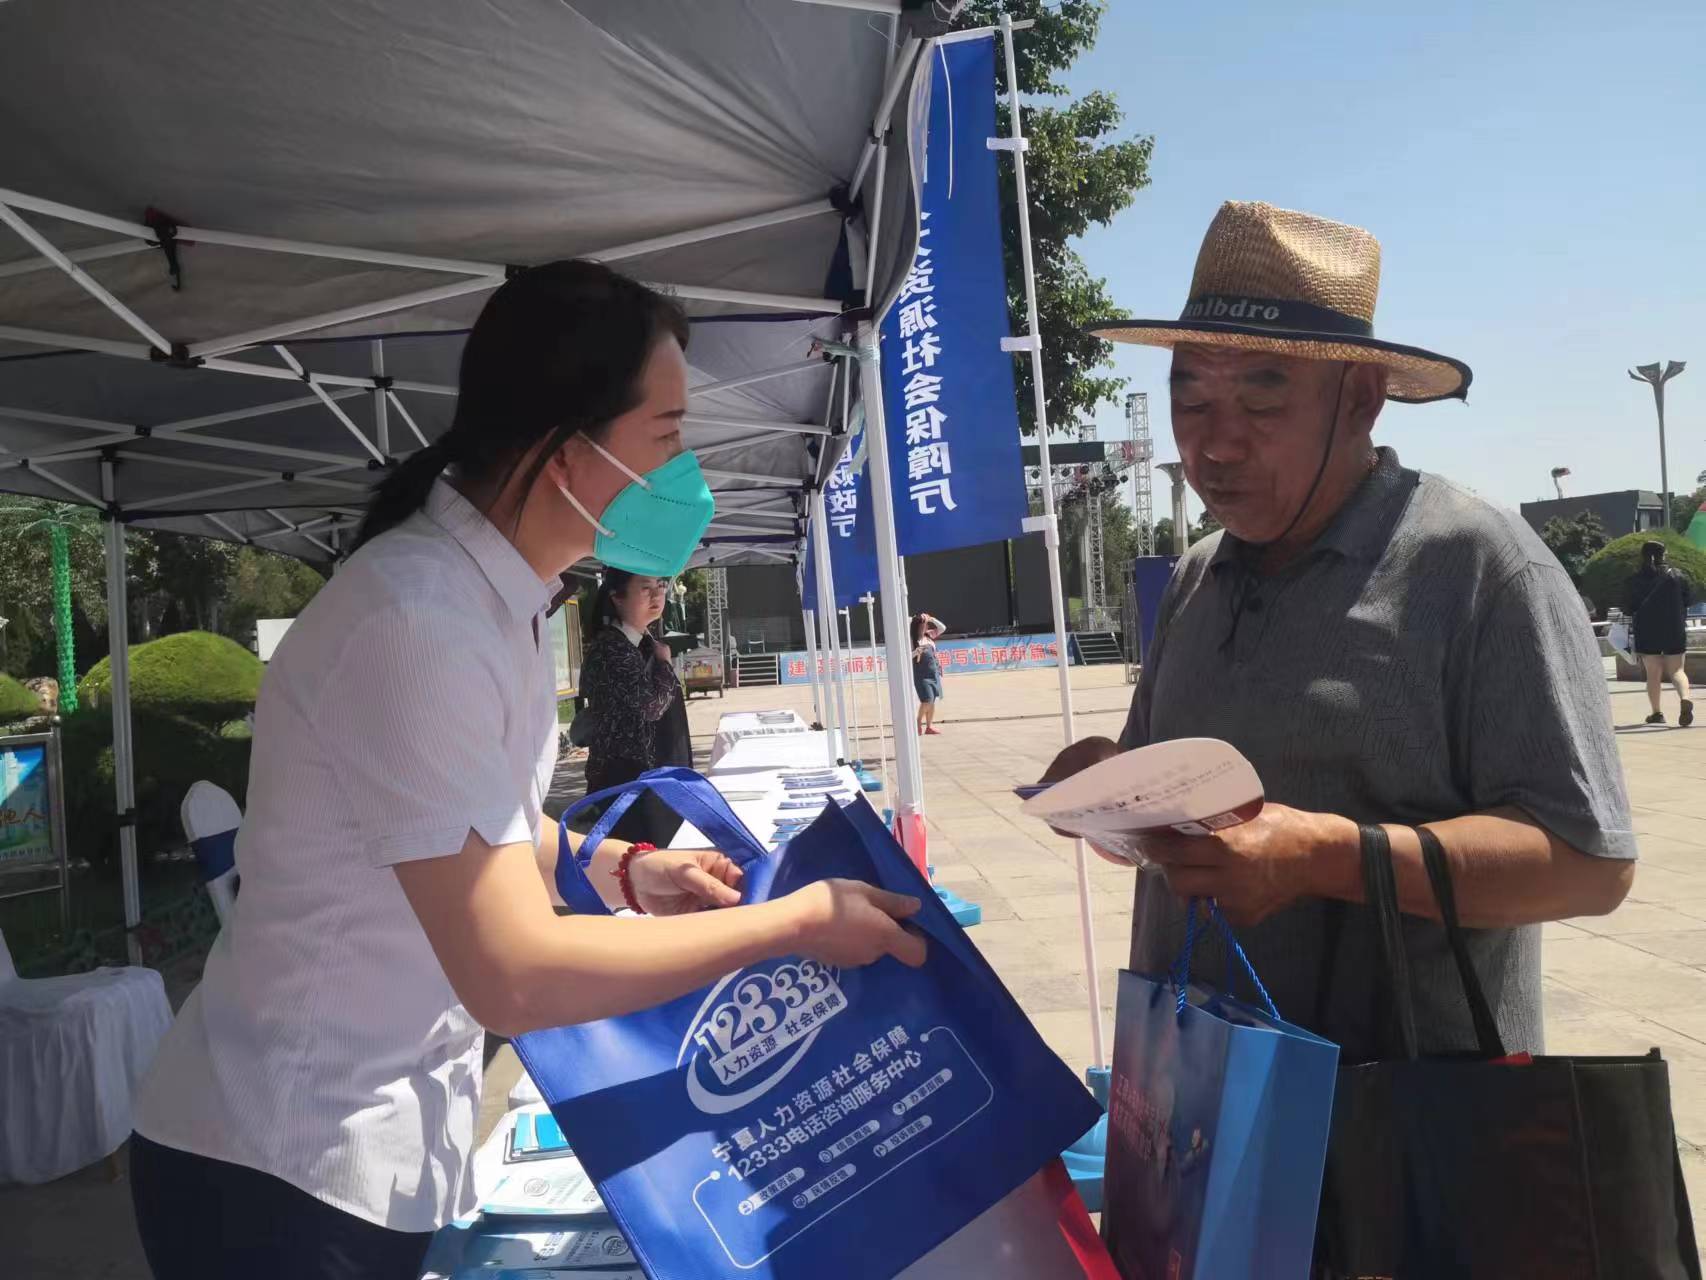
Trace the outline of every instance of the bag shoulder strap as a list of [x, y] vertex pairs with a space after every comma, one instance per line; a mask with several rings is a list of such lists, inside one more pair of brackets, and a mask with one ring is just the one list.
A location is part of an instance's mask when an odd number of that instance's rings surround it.
[[1459, 922], [1449, 862], [1437, 834], [1425, 827], [1416, 827], [1416, 833], [1421, 845], [1425, 865], [1460, 978], [1473, 1023], [1480, 1052], [1488, 1058], [1503, 1058], [1506, 1054], [1490, 1005], [1469, 954], [1465, 937]]
[[1401, 1053], [1405, 1060], [1415, 1061], [1419, 1056], [1413, 997], [1397, 894], [1396, 880], [1391, 861], [1390, 839], [1382, 827], [1364, 823], [1359, 828], [1365, 894], [1369, 908], [1374, 912], [1382, 972], [1391, 1002], [1391, 1011]]

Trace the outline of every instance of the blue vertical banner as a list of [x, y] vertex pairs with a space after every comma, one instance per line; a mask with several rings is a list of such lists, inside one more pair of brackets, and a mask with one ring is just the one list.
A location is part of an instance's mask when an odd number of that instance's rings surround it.
[[[1004, 272], [996, 153], [986, 145], [996, 130], [995, 41], [991, 36], [939, 43], [934, 51], [920, 182], [921, 238], [916, 258], [895, 302], [881, 322], [882, 378], [899, 553], [906, 556], [1018, 537], [1026, 511], [1012, 357], [1000, 345], [1010, 332]], [[924, 104], [913, 100], [914, 129]]]
[[[868, 595], [878, 591], [874, 533], [870, 508], [869, 477], [865, 467], [862, 429], [856, 422], [851, 442], [825, 484], [825, 505], [828, 539], [837, 608], [852, 607]], [[815, 610], [818, 606], [816, 590], [816, 563], [812, 551], [817, 532], [814, 527], [808, 538], [801, 587], [804, 606]]]

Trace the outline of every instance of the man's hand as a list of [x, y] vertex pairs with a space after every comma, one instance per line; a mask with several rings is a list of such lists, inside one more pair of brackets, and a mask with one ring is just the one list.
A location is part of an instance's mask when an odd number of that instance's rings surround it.
[[1171, 890], [1181, 898], [1214, 898], [1231, 924], [1242, 926], [1258, 923], [1304, 897], [1332, 896], [1347, 858], [1354, 864], [1359, 847], [1358, 826], [1347, 817], [1299, 810], [1269, 802], [1254, 820], [1210, 836], [1161, 835], [1145, 836], [1140, 843], [1144, 855], [1162, 867]]
[[1060, 751], [1039, 780], [1040, 784], [1051, 785], [1120, 753], [1119, 745], [1107, 737], [1089, 737], [1078, 741]]
[[739, 905], [743, 873], [727, 856], [714, 849], [702, 850], [660, 850], [641, 853], [629, 861], [629, 876], [638, 903], [649, 915], [664, 916], [689, 913], [710, 907]]
[[[1120, 753], [1119, 745], [1107, 737], [1091, 737], [1080, 740], [1065, 748], [1058, 754], [1038, 781], [1040, 785], [1051, 785]], [[1133, 865], [1128, 859], [1100, 848], [1092, 840], [1089, 845], [1097, 855], [1106, 861], [1128, 869]], [[1073, 833], [1050, 827], [1056, 834], [1069, 839], [1074, 838]]]

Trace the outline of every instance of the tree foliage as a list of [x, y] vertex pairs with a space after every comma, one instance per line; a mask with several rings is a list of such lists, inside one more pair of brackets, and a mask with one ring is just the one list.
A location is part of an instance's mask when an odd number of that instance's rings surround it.
[[[1126, 382], [1105, 371], [1112, 346], [1083, 333], [1083, 325], [1124, 315], [1107, 294], [1106, 281], [1092, 274], [1070, 243], [1093, 226], [1108, 224], [1148, 184], [1153, 138], [1116, 139], [1123, 117], [1114, 95], [1097, 90], [1073, 101], [1061, 101], [1068, 91], [1055, 77], [1095, 43], [1105, 5], [1099, 0], [970, 0], [956, 25], [965, 28], [995, 25], [1003, 8], [1016, 20], [1031, 19], [1037, 24], [1015, 38], [1015, 62], [1023, 103], [1021, 123], [1029, 144], [1026, 163], [1039, 327], [1042, 336], [1046, 410], [1050, 423], [1069, 427], [1088, 417], [1099, 403], [1116, 395]], [[1010, 309], [1016, 333], [1022, 332], [1026, 313], [1022, 256], [1016, 217], [1004, 221], [1004, 254]], [[1034, 434], [1034, 397], [1029, 360], [1016, 360], [1015, 369], [1022, 431]], [[1014, 166], [1001, 165], [1003, 211], [1015, 209]], [[998, 131], [1009, 132], [1006, 100], [998, 108]], [[997, 59], [998, 88], [1007, 92], [1004, 60]]]
[[1672, 530], [1682, 535], [1686, 532], [1695, 515], [1706, 503], [1706, 479], [1702, 479], [1697, 489], [1689, 494], [1672, 494], [1671, 525]]
[[1607, 545], [1610, 539], [1599, 516], [1592, 511], [1584, 510], [1571, 517], [1555, 517], [1547, 522], [1541, 531], [1541, 539], [1557, 558], [1573, 581], [1580, 585], [1582, 572], [1594, 555]]
[[[130, 695], [134, 706], [156, 708], [173, 715], [193, 718], [213, 726], [244, 717], [254, 706], [264, 668], [256, 655], [228, 638], [203, 632], [183, 632], [135, 647], [130, 656]], [[80, 690], [94, 708], [111, 706], [111, 659], [104, 658], [80, 681]]]
[[246, 645], [253, 639], [256, 620], [262, 618], [294, 618], [305, 608], [325, 583], [325, 577], [312, 565], [251, 547], [234, 549], [225, 578], [225, 603], [219, 632]]
[[[257, 617], [294, 617], [324, 584], [324, 577], [312, 566], [265, 550], [170, 533], [131, 529], [126, 536], [132, 643], [189, 630], [215, 631], [248, 646]], [[0, 670], [21, 677], [56, 674], [51, 524], [67, 530], [74, 641], [79, 665], [85, 670], [108, 653], [104, 517], [93, 509], [30, 498], [17, 498], [0, 503], [0, 615], [8, 620], [0, 632]]]

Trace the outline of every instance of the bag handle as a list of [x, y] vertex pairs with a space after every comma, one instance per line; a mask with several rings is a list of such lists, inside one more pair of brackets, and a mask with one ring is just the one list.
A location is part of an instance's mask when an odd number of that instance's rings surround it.
[[1268, 992], [1219, 908], [1216, 899], [1193, 899], [1188, 900], [1185, 943], [1169, 975], [1176, 988], [1176, 1012], [1182, 1018], [1187, 1004], [1192, 956], [1198, 936], [1197, 927], [1199, 902], [1205, 903], [1210, 922], [1217, 927], [1228, 948], [1241, 964], [1269, 1014], [1275, 1021], [1283, 1021]]
[[1440, 911], [1474, 1026], [1480, 1052], [1489, 1059], [1504, 1058], [1506, 1052], [1482, 984], [1472, 962], [1458, 917], [1449, 862], [1437, 834], [1425, 827], [1416, 827], [1416, 832], [1421, 844], [1426, 868]]
[[[742, 869], [765, 856], [764, 849], [710, 782], [690, 769], [670, 767], [650, 771], [631, 781], [592, 793], [566, 809], [559, 824], [559, 853], [556, 869], [556, 886], [563, 900], [579, 914], [613, 914], [588, 878], [587, 870], [594, 855], [619, 820], [642, 795], [653, 794]], [[568, 821], [576, 815], [606, 800], [612, 802], [583, 840], [578, 853], [570, 851]]]
[[1364, 887], [1367, 904], [1375, 916], [1377, 941], [1401, 1053], [1405, 1060], [1415, 1061], [1419, 1055], [1413, 998], [1388, 834], [1379, 825], [1360, 824], [1359, 831]]

